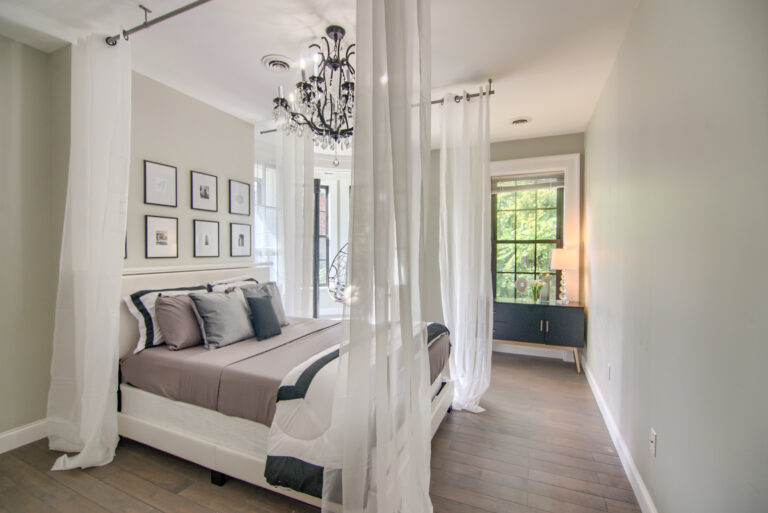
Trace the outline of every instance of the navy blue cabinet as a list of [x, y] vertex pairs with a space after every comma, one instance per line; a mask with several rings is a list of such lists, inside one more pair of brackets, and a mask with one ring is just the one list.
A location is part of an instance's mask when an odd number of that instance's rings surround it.
[[577, 304], [559, 305], [553, 303], [537, 304], [512, 300], [503, 300], [494, 302], [493, 331], [493, 337], [495, 342], [523, 345], [541, 346], [573, 350], [577, 365], [577, 370], [580, 371], [578, 349], [584, 347], [585, 341], [585, 314], [583, 306]]

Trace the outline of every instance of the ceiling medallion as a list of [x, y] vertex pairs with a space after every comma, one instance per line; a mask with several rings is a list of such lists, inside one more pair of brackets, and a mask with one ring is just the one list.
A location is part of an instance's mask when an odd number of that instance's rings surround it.
[[[308, 78], [304, 60], [301, 61], [301, 80], [297, 82], [295, 90], [284, 97], [282, 85], [278, 89], [278, 97], [273, 100], [274, 108], [274, 118], [279, 128], [288, 133], [295, 133], [301, 136], [306, 128], [312, 131], [312, 138], [316, 146], [335, 151], [350, 148], [350, 139], [353, 134], [353, 117], [355, 82], [355, 70], [349, 60], [355, 53], [355, 44], [349, 44], [345, 49], [341, 43], [346, 31], [342, 27], [333, 25], [326, 28], [326, 35], [321, 38], [321, 44], [315, 43], [308, 46], [313, 53], [311, 74]], [[324, 43], [325, 49], [320, 45]]]

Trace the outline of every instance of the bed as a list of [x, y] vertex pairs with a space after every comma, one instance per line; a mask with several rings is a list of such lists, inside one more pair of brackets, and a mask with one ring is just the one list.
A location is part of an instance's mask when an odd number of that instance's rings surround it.
[[[285, 487], [268, 485], [265, 476], [269, 428], [275, 414], [275, 403], [282, 379], [303, 360], [333, 349], [345, 332], [341, 323], [332, 320], [290, 318], [282, 334], [262, 341], [248, 340], [211, 351], [198, 346], [172, 352], [162, 345], [133, 354], [138, 334], [137, 322], [121, 303], [120, 343], [121, 365], [118, 423], [120, 435], [209, 468], [214, 483], [222, 485], [226, 475], [234, 477], [316, 506], [320, 506], [320, 498]], [[268, 269], [261, 267], [181, 272], [167, 272], [124, 275], [123, 296], [138, 290], [189, 286], [245, 275], [260, 281], [268, 281]], [[449, 408], [452, 395], [452, 383], [448, 380], [447, 363], [450, 344], [447, 334], [440, 334], [431, 341], [429, 348], [432, 407], [431, 424], [433, 435]]]

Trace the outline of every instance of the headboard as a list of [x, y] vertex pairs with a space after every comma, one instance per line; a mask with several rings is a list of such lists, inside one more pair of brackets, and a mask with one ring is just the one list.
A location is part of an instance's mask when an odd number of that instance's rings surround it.
[[119, 346], [121, 358], [132, 352], [135, 348], [138, 340], [138, 324], [136, 318], [132, 316], [121, 298], [139, 290], [152, 289], [171, 288], [205, 284], [209, 282], [246, 275], [262, 282], [269, 281], [269, 267], [265, 265], [244, 267], [195, 270], [184, 270], [172, 271], [166, 270], [159, 272], [149, 269], [145, 272], [136, 272], [124, 273], [122, 281], [120, 309]]

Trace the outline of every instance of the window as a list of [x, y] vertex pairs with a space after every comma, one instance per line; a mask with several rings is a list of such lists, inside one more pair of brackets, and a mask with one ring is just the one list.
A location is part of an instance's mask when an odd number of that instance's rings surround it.
[[521, 277], [531, 280], [550, 277], [550, 297], [554, 297], [556, 286], [556, 273], [550, 269], [551, 250], [556, 247], [562, 247], [563, 231], [563, 196], [564, 174], [495, 177], [492, 181], [492, 263], [494, 294], [495, 298], [510, 298], [531, 297], [530, 289], [523, 293], [518, 292], [513, 285]]
[[329, 247], [329, 186], [322, 184], [319, 188], [318, 201], [318, 211], [319, 215], [318, 224], [318, 282], [319, 286], [328, 286], [328, 271], [329, 263], [328, 259]]
[[254, 193], [254, 259], [261, 262], [270, 261], [274, 266], [277, 253], [277, 195], [276, 170], [274, 166], [261, 163], [257, 163], [255, 169], [253, 193]]

